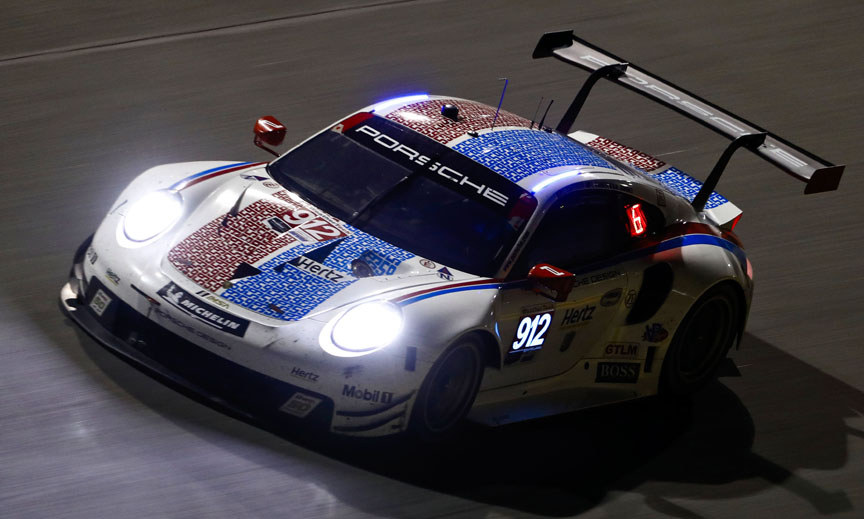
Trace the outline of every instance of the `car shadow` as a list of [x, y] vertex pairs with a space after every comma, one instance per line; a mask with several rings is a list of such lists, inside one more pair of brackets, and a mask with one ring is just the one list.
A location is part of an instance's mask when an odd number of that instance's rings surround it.
[[[189, 409], [195, 406], [166, 401], [164, 392], [153, 392], [150, 382], [128, 377], [128, 368], [75, 327], [85, 354], [113, 382], [154, 411], [199, 435], [203, 422], [241, 440], [251, 441], [289, 462], [298, 446], [384, 477], [477, 502], [552, 517], [572, 516], [613, 500], [619, 492], [641, 494], [645, 505], [657, 512], [675, 517], [700, 517], [672, 501], [681, 498], [708, 499], [734, 499], [782, 487], [816, 514], [827, 515], [853, 508], [846, 493], [825, 488], [799, 474], [802, 469], [838, 469], [847, 462], [847, 435], [864, 436], [864, 432], [847, 426], [846, 418], [864, 416], [864, 394], [747, 333], [739, 350], [732, 355], [745, 376], [715, 382], [688, 399], [675, 400], [653, 397], [495, 428], [468, 425], [458, 437], [443, 443], [418, 445], [405, 438], [360, 440], [305, 434], [270, 423], [253, 423], [280, 438], [252, 434], [229, 419], [215, 421]], [[339, 499], [361, 510], [376, 499], [355, 496], [354, 487], [338, 485], [309, 473], [309, 477]], [[271, 456], [266, 465], [289, 472], [291, 463], [273, 463]], [[757, 433], [762, 423], [771, 425], [764, 442]], [[219, 446], [231, 450], [237, 442], [222, 442]], [[379, 516], [387, 511], [378, 508], [368, 511]]]

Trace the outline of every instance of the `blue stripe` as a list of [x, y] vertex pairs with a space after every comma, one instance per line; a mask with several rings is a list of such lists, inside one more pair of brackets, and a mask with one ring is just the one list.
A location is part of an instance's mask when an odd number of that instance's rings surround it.
[[669, 239], [653, 246], [625, 253], [614, 257], [609, 260], [592, 264], [574, 273], [580, 274], [598, 270], [646, 256], [690, 245], [710, 245], [720, 247], [728, 250], [733, 253], [736, 257], [743, 265], [746, 261], [746, 256], [743, 250], [742, 250], [734, 244], [722, 238], [716, 236], [704, 234], [690, 234]]
[[[711, 245], [726, 249], [733, 253], [743, 266], [746, 261], [746, 256], [743, 250], [727, 240], [712, 235], [698, 234], [690, 234], [669, 239], [654, 246], [641, 249], [620, 255], [606, 262], [593, 264], [573, 273], [580, 274], [598, 270], [653, 254], [691, 245]], [[415, 303], [432, 297], [461, 291], [500, 288], [505, 285], [515, 284], [520, 282], [498, 283], [451, 288], [435, 292], [430, 292], [407, 299], [399, 303], [402, 306]]]
[[175, 189], [179, 186], [187, 182], [199, 177], [215, 172], [226, 169], [243, 165], [252, 164], [251, 162], [238, 162], [227, 165], [221, 166], [196, 173], [181, 180], [172, 185], [169, 189]]
[[445, 294], [464, 291], [475, 290], [497, 289], [501, 287], [502, 283], [495, 283], [491, 284], [485, 284], [460, 287], [456, 287], [435, 292], [431, 292], [413, 297], [399, 302], [399, 306], [403, 306], [415, 303], [425, 299]]

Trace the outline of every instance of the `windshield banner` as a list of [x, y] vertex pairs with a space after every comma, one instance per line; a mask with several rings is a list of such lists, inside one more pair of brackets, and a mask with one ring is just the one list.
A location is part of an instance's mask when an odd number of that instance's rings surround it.
[[353, 117], [333, 128], [349, 138], [385, 157], [414, 172], [420, 172], [428, 178], [459, 192], [471, 199], [509, 210], [525, 192], [520, 187], [487, 168], [431, 139], [404, 128], [383, 118], [373, 116], [365, 119]]

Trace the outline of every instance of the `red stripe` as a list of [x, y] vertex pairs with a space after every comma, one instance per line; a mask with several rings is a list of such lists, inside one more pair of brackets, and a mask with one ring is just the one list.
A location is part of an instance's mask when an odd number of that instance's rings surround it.
[[178, 189], [178, 191], [192, 186], [200, 182], [225, 174], [245, 169], [257, 167], [267, 163], [263, 162], [258, 162], [260, 163], [247, 164], [226, 169], [214, 172], [213, 173], [196, 178], [188, 182]]
[[404, 295], [392, 300], [393, 303], [398, 302], [417, 296], [432, 292], [454, 288], [473, 285], [486, 284], [501, 282], [501, 280], [495, 279], [482, 279], [478, 280], [458, 283], [435, 287]]

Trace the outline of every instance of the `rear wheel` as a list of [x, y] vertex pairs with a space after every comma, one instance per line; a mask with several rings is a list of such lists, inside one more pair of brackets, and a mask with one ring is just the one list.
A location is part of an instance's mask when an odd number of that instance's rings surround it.
[[412, 414], [411, 427], [415, 434], [426, 440], [438, 440], [450, 436], [457, 431], [459, 426], [473, 404], [482, 379], [484, 365], [479, 338], [468, 336], [460, 339], [445, 352], [435, 363], [421, 386]]
[[660, 389], [661, 393], [676, 395], [685, 395], [693, 393], [705, 385], [713, 378], [720, 363], [725, 357], [736, 337], [739, 321], [739, 312], [736, 295], [732, 287], [725, 285], [720, 285], [711, 289], [692, 306], [677, 330], [663, 363]]

